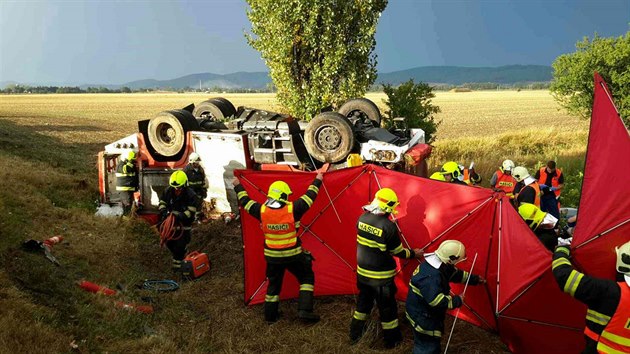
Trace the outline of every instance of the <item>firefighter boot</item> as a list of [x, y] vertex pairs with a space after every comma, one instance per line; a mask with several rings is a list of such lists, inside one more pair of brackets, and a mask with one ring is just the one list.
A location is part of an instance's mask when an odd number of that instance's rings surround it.
[[302, 290], [299, 292], [298, 307], [298, 315], [299, 319], [305, 322], [311, 323], [315, 323], [320, 320], [320, 316], [313, 312], [313, 291], [308, 291]]
[[266, 301], [264, 305], [264, 311], [265, 321], [269, 323], [273, 323], [278, 321], [280, 317], [279, 308], [279, 303], [278, 301], [272, 302]]
[[396, 328], [388, 329], [384, 329], [383, 334], [384, 332], [384, 338], [385, 346], [388, 350], [395, 347], [402, 342], [402, 335], [399, 327], [394, 327]]
[[172, 259], [172, 270], [176, 273], [180, 273], [182, 269], [182, 265], [183, 261], [174, 259]]
[[366, 324], [367, 320], [360, 320], [356, 318], [353, 318], [351, 322], [350, 328], [350, 332], [349, 336], [350, 338], [351, 344], [355, 344], [360, 340], [363, 335], [365, 331]]

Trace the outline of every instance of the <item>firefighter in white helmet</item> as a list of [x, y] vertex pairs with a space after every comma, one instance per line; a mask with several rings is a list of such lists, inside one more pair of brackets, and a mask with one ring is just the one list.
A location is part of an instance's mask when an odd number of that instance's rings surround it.
[[573, 268], [570, 259], [570, 243], [557, 247], [553, 255], [552, 270], [560, 289], [588, 306], [584, 334], [586, 341], [586, 345], [582, 353], [590, 354], [603, 353], [630, 353], [630, 331], [628, 327], [630, 319], [630, 241], [615, 248], [616, 254], [616, 270], [623, 275], [623, 280], [616, 282], [612, 280], [596, 278], [579, 272]]
[[383, 188], [376, 192], [374, 199], [370, 204], [363, 207], [365, 212], [360, 216], [357, 225], [357, 285], [359, 292], [357, 299], [357, 304], [350, 326], [350, 341], [355, 344], [363, 335], [375, 301], [378, 307], [386, 348], [392, 348], [402, 341], [402, 337], [398, 322], [398, 309], [395, 295], [397, 291], [394, 279], [398, 269], [394, 257], [403, 259], [422, 258], [423, 252], [419, 249], [410, 249], [403, 247], [396, 224], [389, 219], [390, 215], [395, 214], [399, 201], [395, 192], [389, 188]]
[[505, 192], [506, 196], [513, 198], [514, 196], [514, 190], [517, 182], [513, 176], [512, 172], [515, 167], [515, 163], [511, 160], [507, 159], [503, 161], [501, 166], [493, 175], [490, 181], [491, 188], [496, 190]]
[[466, 253], [465, 246], [458, 240], [447, 240], [442, 242], [434, 253], [428, 253], [424, 255], [426, 261], [421, 263], [414, 272], [410, 280], [408, 295], [406, 303], [406, 315], [414, 331], [414, 353], [422, 353], [437, 354], [441, 353], [441, 337], [444, 332], [444, 321], [447, 310], [460, 307], [463, 303], [463, 298], [457, 295], [450, 295], [450, 282], [465, 283], [470, 277], [469, 284], [476, 285], [486, 283], [484, 278], [456, 268], [456, 264], [466, 259]]
[[123, 207], [124, 213], [128, 214], [131, 210], [133, 202], [133, 193], [138, 190], [139, 181], [138, 178], [138, 170], [136, 166], [136, 153], [134, 150], [130, 150], [120, 155], [120, 161], [116, 170], [116, 189], [121, 195], [121, 199]]
[[207, 192], [208, 186], [205, 172], [201, 164], [201, 159], [197, 152], [192, 152], [189, 156], [189, 164], [183, 169], [188, 178], [188, 185], [195, 193], [197, 197], [197, 201], [196, 208], [197, 206], [196, 218], [199, 222], [203, 220], [203, 202], [207, 196]]
[[528, 203], [533, 204], [540, 209], [541, 201], [541, 190], [539, 185], [535, 178], [531, 177], [526, 167], [520, 166], [516, 166], [513, 171], [512, 174], [517, 183], [514, 191], [515, 195], [515, 204], [517, 208], [522, 203]]

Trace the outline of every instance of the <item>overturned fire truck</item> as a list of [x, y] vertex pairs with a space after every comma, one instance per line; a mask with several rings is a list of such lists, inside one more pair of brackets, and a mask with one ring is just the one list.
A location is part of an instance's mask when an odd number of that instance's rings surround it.
[[121, 200], [116, 188], [115, 172], [120, 155], [129, 150], [137, 151], [139, 175], [139, 189], [134, 198], [140, 214], [155, 214], [161, 193], [167, 187], [170, 174], [175, 170], [184, 168], [192, 151], [198, 153], [206, 172], [208, 192], [205, 202], [214, 214], [238, 212], [237, 199], [231, 184], [234, 169], [285, 170], [312, 171], [328, 163], [330, 169], [339, 169], [364, 163], [371, 163], [421, 176], [426, 176], [426, 158], [430, 155], [431, 147], [425, 143], [424, 131], [420, 129], [408, 129], [404, 118], [395, 118], [390, 129], [381, 128], [381, 113], [373, 101], [363, 98], [350, 100], [341, 106], [338, 112], [324, 111], [308, 122], [284, 114], [242, 106], [237, 109], [228, 99], [217, 97], [179, 109], [161, 112], [152, 118], [138, 122], [138, 132], [107, 145], [98, 155], [99, 186], [101, 203], [114, 204]]

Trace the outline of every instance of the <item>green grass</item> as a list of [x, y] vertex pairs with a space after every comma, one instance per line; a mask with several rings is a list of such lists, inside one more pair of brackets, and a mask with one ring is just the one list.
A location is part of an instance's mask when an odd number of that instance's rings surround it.
[[[208, 253], [213, 265], [212, 272], [198, 281], [184, 283], [176, 293], [157, 295], [134, 289], [133, 285], [144, 278], [171, 278], [169, 251], [160, 248], [155, 233], [143, 222], [100, 218], [93, 215], [95, 203], [98, 197], [96, 154], [106, 144], [136, 131], [136, 120], [149, 118], [162, 110], [178, 108], [210, 97], [204, 94], [132, 94], [128, 95], [29, 95], [0, 97], [0, 176], [5, 185], [0, 190], [0, 346], [5, 352], [103, 352], [200, 353], [281, 352], [356, 353], [375, 352], [383, 349], [377, 322], [372, 322], [368, 336], [356, 346], [348, 345], [347, 332], [355, 300], [351, 297], [319, 298], [316, 304], [324, 320], [316, 326], [303, 326], [293, 321], [297, 315], [295, 302], [283, 302], [284, 319], [271, 327], [264, 323], [260, 306], [248, 308], [243, 305], [243, 273], [240, 229], [217, 222], [199, 226], [194, 231], [191, 247]], [[575, 201], [586, 140], [586, 124], [561, 112], [546, 92], [438, 93], [435, 102], [443, 108], [440, 117], [443, 121], [430, 163], [432, 170], [448, 159], [468, 164], [473, 159], [486, 182], [503, 159], [510, 158], [529, 167], [533, 174], [535, 167], [553, 157], [564, 170], [569, 187], [564, 193], [568, 200]], [[460, 321], [450, 349], [454, 353], [475, 353], [504, 352], [504, 347], [493, 335]], [[139, 303], [144, 295], [154, 297], [156, 312], [150, 316], [115, 308], [113, 299], [83, 292], [75, 283], [83, 278], [114, 288], [119, 283], [127, 285], [128, 291], [114, 300]], [[55, 267], [40, 254], [26, 253], [20, 249], [21, 242], [28, 238], [43, 239], [61, 234], [67, 241], [52, 250], [62, 267]], [[273, 94], [225, 95], [235, 103], [270, 109], [278, 109]], [[395, 353], [410, 352], [412, 344], [410, 328], [404, 326], [405, 343]], [[382, 94], [368, 96], [381, 105]], [[71, 349], [71, 341], [79, 348]]]

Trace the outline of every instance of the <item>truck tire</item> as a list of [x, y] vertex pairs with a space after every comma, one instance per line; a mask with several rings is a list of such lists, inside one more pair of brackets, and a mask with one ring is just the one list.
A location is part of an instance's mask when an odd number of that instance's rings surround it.
[[339, 108], [338, 112], [348, 119], [353, 123], [358, 119], [365, 120], [365, 118], [369, 118], [373, 123], [376, 127], [380, 127], [381, 119], [381, 115], [379, 110], [375, 103], [368, 99], [364, 98], [359, 98], [355, 99], [352, 99], [346, 102]]
[[234, 105], [228, 100], [222, 97], [215, 97], [208, 100], [209, 101], [213, 102], [220, 108], [223, 113], [224, 117], [227, 118], [234, 116], [236, 113], [236, 109]]
[[223, 98], [211, 98], [196, 105], [193, 111], [193, 117], [200, 119], [208, 119], [210, 120], [219, 121], [224, 119], [235, 115], [236, 111], [234, 107], [231, 102]]
[[317, 160], [323, 162], [335, 163], [344, 160], [354, 147], [355, 139], [350, 121], [342, 115], [336, 112], [325, 112], [317, 115], [307, 126], [305, 130], [305, 143], [307, 151]]
[[190, 112], [183, 110], [171, 110], [161, 112], [149, 121], [148, 128], [148, 138], [150, 143], [157, 153], [165, 157], [172, 157], [183, 151], [186, 145], [186, 132], [193, 130], [198, 130], [199, 126], [195, 118]]

